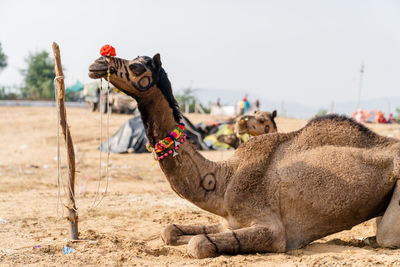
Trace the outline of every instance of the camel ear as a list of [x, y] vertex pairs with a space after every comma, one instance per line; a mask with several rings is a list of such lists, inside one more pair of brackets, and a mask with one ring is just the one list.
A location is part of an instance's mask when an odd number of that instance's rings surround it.
[[160, 54], [158, 53], [154, 55], [152, 60], [152, 64], [153, 68], [157, 71], [160, 70], [162, 63], [161, 64]]
[[275, 109], [272, 113], [272, 114], [271, 118], [273, 119], [277, 116], [277, 112]]

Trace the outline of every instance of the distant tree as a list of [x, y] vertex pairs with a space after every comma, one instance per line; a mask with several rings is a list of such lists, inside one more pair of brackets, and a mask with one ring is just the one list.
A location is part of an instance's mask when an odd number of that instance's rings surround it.
[[[196, 98], [194, 94], [194, 90], [190, 88], [185, 88], [187, 89], [183, 89], [182, 91], [175, 94], [175, 97], [182, 111], [185, 111], [185, 108], [188, 104], [189, 113], [191, 113], [195, 111], [195, 108]], [[210, 109], [204, 106], [200, 103], [201, 108], [202, 108], [205, 113], [210, 113]]]
[[49, 99], [54, 98], [54, 89], [53, 80], [55, 76], [54, 63], [53, 59], [50, 58], [49, 53], [45, 51], [34, 53], [29, 53], [28, 57], [25, 60], [28, 65], [27, 69], [21, 70], [22, 75], [24, 76], [24, 84], [21, 88], [21, 92], [23, 97], [27, 98], [36, 99]]
[[0, 87], [0, 100], [8, 99], [7, 98], [6, 88], [1, 86]]
[[0, 84], [0, 100], [12, 100], [20, 98], [18, 93], [20, 88], [16, 86], [6, 86], [8, 87], [2, 86]]
[[0, 42], [0, 73], [6, 66], [7, 68], [7, 57], [2, 50], [2, 47]]
[[324, 109], [320, 109], [317, 113], [316, 115], [317, 117], [324, 116], [328, 114], [328, 110]]
[[184, 110], [186, 105], [190, 105], [189, 106], [193, 104], [195, 100], [194, 91], [190, 88], [186, 88], [174, 95], [181, 109]]

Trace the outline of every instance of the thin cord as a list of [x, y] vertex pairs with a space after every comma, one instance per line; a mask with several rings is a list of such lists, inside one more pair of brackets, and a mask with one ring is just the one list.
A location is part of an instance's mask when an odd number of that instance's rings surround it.
[[[107, 114], [107, 148], [106, 169], [106, 176], [105, 174], [106, 182], [106, 186], [104, 191], [101, 196], [101, 197], [97, 203], [96, 202], [98, 198], [99, 194], [101, 179], [101, 174], [102, 152], [100, 148], [100, 154], [99, 159], [100, 157], [99, 168], [99, 176], [98, 185], [95, 198], [93, 202], [91, 207], [88, 209], [92, 209], [96, 207], [101, 203], [108, 191], [109, 179], [110, 179], [109, 170], [110, 166], [109, 162], [110, 152], [110, 145], [109, 138], [110, 140], [109, 127], [109, 120], [111, 112], [111, 110], [109, 104], [110, 81], [110, 69], [108, 69], [107, 74], [107, 96], [106, 100]], [[100, 114], [100, 146], [101, 148], [102, 136], [102, 113], [100, 109], [101, 116]], [[100, 93], [100, 108], [101, 110], [102, 102], [101, 98], [102, 84], [102, 78], [100, 81], [101, 90]]]
[[108, 74], [107, 93], [107, 137], [107, 149], [106, 168], [106, 186], [104, 192], [101, 197], [99, 201], [96, 205], [96, 207], [101, 203], [107, 193], [110, 176], [109, 172], [110, 166], [109, 162], [110, 152], [110, 145], [109, 138], [110, 140], [109, 129], [109, 121], [111, 110], [109, 104], [109, 94], [110, 88], [109, 75], [109, 71]]
[[110, 152], [110, 145], [109, 138], [110, 140], [109, 127], [109, 120], [111, 112], [110, 106], [109, 103], [110, 81], [110, 69], [108, 69], [107, 76], [107, 98], [106, 102], [107, 106], [107, 149], [106, 168], [106, 186], [104, 192], [101, 197], [99, 201], [96, 206], [96, 207], [101, 203], [105, 196], [107, 194], [109, 181], [110, 177], [109, 172], [110, 166], [109, 162]]
[[[100, 148], [99, 157], [99, 173], [98, 184], [96, 194], [92, 204], [89, 209], [93, 209], [96, 205], [97, 200], [99, 192], [101, 180], [102, 172], [102, 165], [101, 167], [102, 159], [102, 152]], [[100, 121], [100, 146], [101, 148], [102, 138], [102, 96], [102, 78], [100, 78], [100, 82], [99, 103]]]

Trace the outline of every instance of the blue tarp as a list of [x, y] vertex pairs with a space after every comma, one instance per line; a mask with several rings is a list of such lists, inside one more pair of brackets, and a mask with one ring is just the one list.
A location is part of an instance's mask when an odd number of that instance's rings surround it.
[[83, 85], [82, 83], [77, 80], [75, 84], [73, 86], [69, 87], [66, 89], [66, 93], [73, 93], [77, 92], [82, 91], [84, 86]]

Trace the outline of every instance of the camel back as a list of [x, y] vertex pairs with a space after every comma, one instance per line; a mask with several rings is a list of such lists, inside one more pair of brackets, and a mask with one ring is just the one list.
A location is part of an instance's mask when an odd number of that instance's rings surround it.
[[296, 136], [296, 140], [292, 145], [293, 149], [297, 148], [303, 150], [321, 146], [330, 146], [363, 148], [368, 149], [378, 147], [387, 146], [398, 142], [398, 140], [391, 138], [381, 136], [375, 133], [366, 127], [345, 116], [331, 115], [318, 117], [309, 121], [305, 127], [299, 130], [299, 132]]
[[[277, 147], [284, 143], [288, 144], [287, 151], [296, 152], [303, 151], [324, 146], [351, 147], [355, 148], [368, 149], [387, 147], [400, 141], [394, 138], [384, 137], [379, 135], [370, 130], [366, 127], [345, 116], [333, 115], [328, 115], [310, 120], [307, 125], [297, 131], [286, 133], [274, 133], [261, 135], [253, 138], [239, 147], [235, 154], [233, 159], [238, 163], [237, 167], [253, 163], [267, 162], [275, 151]], [[263, 151], [263, 153], [254, 153], [254, 151]]]

